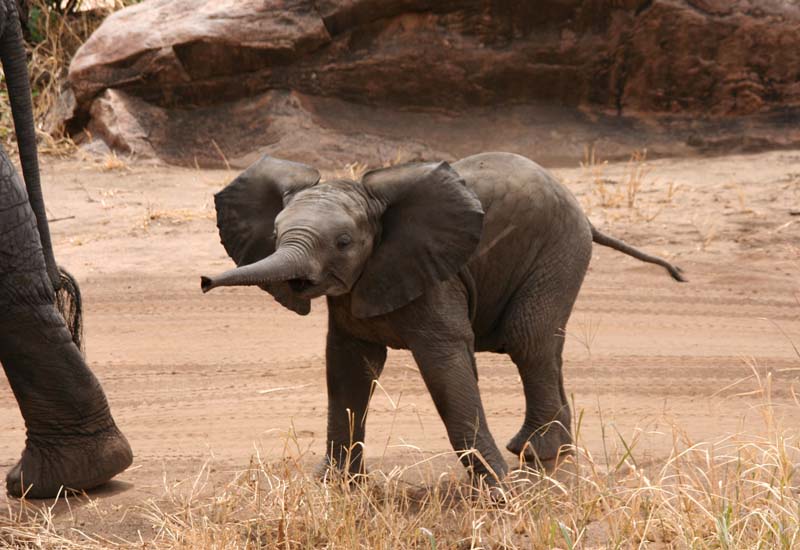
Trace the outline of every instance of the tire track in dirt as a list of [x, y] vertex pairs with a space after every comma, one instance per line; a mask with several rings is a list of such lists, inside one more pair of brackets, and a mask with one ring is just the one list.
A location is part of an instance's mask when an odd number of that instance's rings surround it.
[[[87, 298], [93, 317], [86, 323], [120, 335], [145, 333], [171, 335], [173, 339], [146, 338], [150, 346], [126, 357], [117, 357], [114, 346], [104, 347], [103, 341], [128, 349], [112, 338], [97, 336], [99, 349], [90, 348], [110, 395], [127, 396], [132, 383], [142, 388], [135, 398], [118, 397], [115, 404], [135, 434], [157, 428], [168, 443], [167, 455], [180, 454], [177, 449], [193, 448], [198, 457], [211, 446], [215, 454], [243, 462], [256, 444], [282, 448], [281, 441], [293, 423], [301, 444], [320, 452], [325, 428], [324, 339], [326, 318], [323, 303], [315, 303], [314, 312], [306, 318], [291, 315], [263, 293], [239, 289], [205, 297], [172, 278], [108, 282]], [[791, 399], [790, 383], [796, 380], [797, 359], [775, 326], [758, 318], [797, 322], [790, 296], [741, 296], [716, 288], [691, 289], [665, 281], [660, 273], [636, 273], [624, 289], [613, 288], [618, 276], [594, 273], [581, 295], [568, 330], [565, 371], [567, 391], [574, 396], [578, 407], [592, 412], [600, 401], [614, 421], [631, 430], [644, 421], [653, 421], [667, 410], [679, 410], [678, 418], [703, 419], [718, 418], [700, 433], [709, 436], [718, 428], [738, 429], [741, 411], [759, 402], [758, 387], [746, 358], [757, 354], [756, 367], [772, 370], [773, 398]], [[393, 350], [371, 409], [368, 431], [378, 442], [392, 429], [391, 441], [415, 442], [419, 447], [441, 452], [449, 449], [445, 434], [409, 353]], [[515, 366], [503, 355], [479, 354], [480, 385], [492, 428], [500, 445], [517, 431], [525, 405]], [[141, 457], [160, 457], [159, 439], [142, 434]], [[580, 339], [593, 338], [591, 357]], [[113, 291], [114, 287], [129, 286], [129, 294]], [[784, 355], [763, 352], [784, 348]], [[201, 450], [196, 441], [208, 442]]]
[[[211, 298], [183, 289], [175, 279], [94, 279], [85, 289], [90, 364], [104, 384], [117, 420], [132, 441], [140, 468], [120, 477], [143, 487], [153, 487], [150, 479], [160, 468], [182, 476], [211, 456], [225, 464], [244, 466], [257, 448], [268, 458], [283, 455], [291, 431], [298, 447], [311, 449], [310, 460], [322, 453], [325, 426], [324, 341], [326, 317], [323, 304], [315, 304], [314, 312], [305, 318], [292, 315], [263, 293], [233, 290]], [[601, 447], [599, 411], [623, 433], [647, 431], [646, 451], [653, 456], [663, 455], [671, 444], [671, 422], [690, 427], [695, 438], [713, 438], [748, 427], [758, 430], [761, 395], [748, 360], [763, 372], [772, 371], [773, 398], [788, 411], [800, 363], [780, 330], [758, 317], [778, 319], [786, 331], [796, 333], [800, 327], [791, 313], [792, 302], [776, 295], [754, 298], [719, 293], [686, 295], [678, 284], [654, 294], [645, 283], [631, 284], [623, 293], [595, 289], [608, 275], [594, 273], [588, 289], [582, 293], [569, 327], [565, 352], [565, 382], [578, 410], [586, 413], [581, 437], [589, 447]], [[393, 350], [373, 401], [368, 426], [368, 457], [406, 465], [416, 454], [397, 445], [412, 444], [430, 454], [450, 450], [445, 433], [409, 353]], [[490, 425], [501, 447], [521, 424], [524, 403], [515, 365], [504, 355], [478, 354], [480, 385]], [[23, 442], [21, 421], [0, 437], [3, 465], [10, 467]], [[9, 391], [0, 396], [0, 414], [13, 418], [17, 408]], [[593, 339], [588, 351], [580, 339]], [[644, 275], [644, 282], [664, 281]]]

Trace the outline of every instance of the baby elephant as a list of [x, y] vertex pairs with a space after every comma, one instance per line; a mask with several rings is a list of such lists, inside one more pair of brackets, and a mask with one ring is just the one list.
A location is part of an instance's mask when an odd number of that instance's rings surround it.
[[594, 229], [572, 194], [541, 167], [525, 157], [506, 153], [484, 153], [455, 162], [414, 163], [370, 171], [359, 182], [347, 180], [320, 181], [320, 174], [313, 167], [264, 156], [214, 197], [222, 244], [239, 267], [215, 277], [201, 277], [203, 293], [220, 286], [255, 285], [272, 294], [284, 306], [304, 316], [310, 311], [310, 299], [327, 296], [329, 315], [326, 356], [328, 397], [327, 464], [363, 471], [361, 448], [371, 387], [384, 367], [387, 346], [411, 351], [444, 424], [450, 441], [464, 465], [489, 482], [504, 477], [508, 467], [489, 431], [480, 397], [474, 352], [507, 353], [517, 366], [524, 386], [526, 409], [522, 426], [506, 447], [527, 460], [556, 458], [561, 447], [571, 443], [570, 413], [562, 376], [563, 332], [590, 261], [593, 241], [666, 268], [675, 280], [684, 281], [679, 269]]

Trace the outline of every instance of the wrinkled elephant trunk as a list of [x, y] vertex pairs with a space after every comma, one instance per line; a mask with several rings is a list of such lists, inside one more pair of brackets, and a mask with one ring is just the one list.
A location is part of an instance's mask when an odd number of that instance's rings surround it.
[[271, 255], [257, 262], [230, 270], [214, 277], [201, 276], [201, 288], [204, 293], [221, 286], [261, 286], [273, 283], [299, 279], [309, 279], [313, 271], [312, 264], [305, 254], [291, 248], [284, 247], [278, 249]]
[[0, 37], [0, 55], [8, 86], [8, 92], [19, 150], [21, 166], [31, 208], [35, 214], [38, 230], [46, 265], [47, 272], [54, 289], [60, 288], [61, 278], [54, 256], [41, 186], [38, 162], [35, 125], [26, 54], [23, 44], [22, 33], [15, 2], [9, 2], [10, 9], [6, 15], [5, 29]]

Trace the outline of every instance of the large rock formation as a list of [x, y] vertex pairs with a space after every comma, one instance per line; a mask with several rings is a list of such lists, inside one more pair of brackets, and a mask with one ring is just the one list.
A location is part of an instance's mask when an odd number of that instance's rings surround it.
[[[386, 162], [397, 156], [461, 155], [481, 148], [507, 148], [534, 156], [549, 152], [580, 155], [584, 144], [612, 135], [609, 155], [642, 141], [670, 152], [685, 142], [694, 147], [758, 144], [789, 145], [800, 140], [795, 131], [772, 132], [775, 124], [788, 127], [790, 114], [800, 107], [800, 6], [786, 0], [369, 0], [148, 0], [112, 14], [76, 54], [68, 75], [75, 99], [70, 128], [84, 128], [117, 148], [180, 163], [244, 163], [260, 150], [297, 158], [317, 157], [335, 163], [364, 156], [371, 162]], [[559, 121], [546, 128], [536, 122], [552, 113], [549, 106], [560, 107], [571, 137], [524, 138], [524, 130], [559, 133]]]

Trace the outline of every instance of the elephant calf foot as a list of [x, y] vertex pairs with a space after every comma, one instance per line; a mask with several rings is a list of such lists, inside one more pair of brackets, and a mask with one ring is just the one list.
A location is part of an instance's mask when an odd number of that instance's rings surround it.
[[8, 494], [14, 497], [21, 497], [24, 493], [27, 498], [51, 498], [65, 490], [79, 491], [92, 489], [108, 481], [131, 465], [133, 457], [129, 443], [121, 432], [114, 426], [107, 430], [96, 434], [81, 436], [71, 436], [56, 440], [44, 442], [39, 438], [29, 438], [20, 460], [6, 475], [6, 485]]
[[506, 448], [515, 455], [521, 456], [524, 461], [529, 463], [546, 462], [552, 461], [571, 452], [572, 438], [568, 427], [558, 422], [554, 422], [535, 430], [524, 427], [508, 442]]
[[367, 474], [367, 470], [360, 452], [357, 454], [354, 453], [348, 456], [344, 452], [338, 461], [327, 455], [322, 459], [314, 469], [314, 476], [321, 481], [329, 481], [335, 479], [343, 479], [348, 475], [350, 480], [356, 479], [360, 476]]

